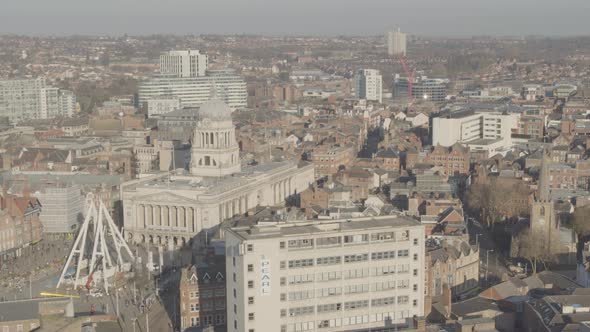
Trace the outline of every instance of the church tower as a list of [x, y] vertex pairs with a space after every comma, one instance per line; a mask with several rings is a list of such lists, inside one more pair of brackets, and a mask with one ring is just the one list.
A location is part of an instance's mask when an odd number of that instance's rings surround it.
[[543, 240], [544, 249], [550, 252], [554, 252], [559, 248], [551, 248], [556, 243], [554, 240], [559, 237], [559, 224], [557, 220], [553, 202], [551, 201], [550, 192], [550, 173], [549, 171], [550, 159], [546, 151], [544, 149], [541, 163], [541, 167], [538, 184], [538, 190], [532, 205], [530, 226], [532, 232], [539, 234], [543, 234], [544, 242]]
[[201, 105], [198, 112], [199, 120], [194, 131], [191, 154], [191, 162], [190, 173], [195, 176], [212, 177], [221, 177], [235, 173], [239, 173], [241, 169], [239, 154], [239, 147], [236, 140], [234, 127], [231, 116], [231, 109], [223, 102], [215, 98], [215, 96], [211, 100]]

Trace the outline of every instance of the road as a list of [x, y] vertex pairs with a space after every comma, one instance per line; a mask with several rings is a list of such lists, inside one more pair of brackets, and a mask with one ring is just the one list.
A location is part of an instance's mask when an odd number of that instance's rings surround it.
[[[508, 275], [508, 270], [506, 267], [506, 260], [496, 245], [493, 239], [490, 231], [476, 220], [471, 220], [467, 222], [468, 230], [471, 244], [478, 244], [480, 249], [480, 285], [483, 287], [487, 287], [497, 283], [502, 280], [503, 276]], [[486, 272], [488, 273], [487, 278], [486, 277]], [[489, 267], [487, 265], [489, 261]], [[482, 234], [478, 236], [477, 234]]]

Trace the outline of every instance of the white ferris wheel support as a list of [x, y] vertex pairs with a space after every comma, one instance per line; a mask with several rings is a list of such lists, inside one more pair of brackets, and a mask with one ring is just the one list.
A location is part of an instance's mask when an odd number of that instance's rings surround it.
[[[99, 263], [101, 268], [101, 279], [107, 295], [109, 286], [107, 272], [114, 269], [120, 271], [122, 266], [126, 261], [123, 256], [121, 251], [122, 247], [129, 257], [128, 263], [134, 261], [134, 256], [114, 222], [103, 202], [99, 201], [98, 210], [95, 203], [94, 195], [88, 194], [86, 198], [86, 203], [88, 207], [84, 222], [76, 239], [62, 271], [60, 278], [56, 287], [58, 288], [64, 283], [68, 268], [72, 265], [74, 258], [76, 265], [76, 272], [73, 281], [73, 287], [83, 286], [88, 277], [98, 269], [97, 263]], [[88, 276], [84, 278], [80, 278], [80, 272], [83, 266], [82, 262], [86, 259], [85, 254], [90, 254], [88, 267], [89, 271]], [[92, 241], [92, 251], [88, 253], [87, 248], [88, 233], [91, 226], [94, 237]], [[113, 262], [112, 256], [116, 254], [116, 261]], [[112, 248], [113, 246], [116, 252], [112, 252]]]

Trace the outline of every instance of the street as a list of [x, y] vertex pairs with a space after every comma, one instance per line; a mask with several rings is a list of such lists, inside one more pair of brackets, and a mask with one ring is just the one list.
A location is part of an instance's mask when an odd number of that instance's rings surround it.
[[499, 282], [502, 281], [503, 276], [508, 275], [509, 271], [506, 267], [506, 260], [496, 245], [489, 230], [483, 225], [476, 220], [468, 218], [467, 225], [471, 245], [479, 244], [480, 260], [480, 284], [482, 288], [486, 288]]

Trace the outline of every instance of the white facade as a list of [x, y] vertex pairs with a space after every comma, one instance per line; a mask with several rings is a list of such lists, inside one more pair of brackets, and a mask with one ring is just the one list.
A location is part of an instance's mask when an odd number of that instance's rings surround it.
[[286, 199], [306, 189], [314, 180], [314, 168], [311, 164], [299, 167], [295, 162], [274, 162], [241, 168], [238, 146], [235, 137], [235, 129], [231, 123], [231, 110], [219, 100], [213, 100], [201, 106], [198, 113], [199, 118], [194, 133], [191, 160], [190, 174], [172, 174], [165, 172], [143, 179], [130, 181], [120, 186], [124, 212], [124, 231], [127, 239], [137, 243], [151, 243], [157, 245], [179, 246], [191, 241], [202, 241], [205, 237], [205, 231], [218, 225], [224, 220], [244, 213], [257, 206], [270, 206], [283, 204]]
[[197, 107], [212, 98], [212, 90], [215, 90], [216, 96], [227, 104], [232, 109], [245, 108], [247, 105], [247, 92], [246, 83], [242, 77], [229, 70], [220, 70], [218, 71], [208, 71], [208, 76], [181, 78], [170, 76], [159, 76], [143, 82], [139, 86], [139, 102], [143, 104], [152, 99], [158, 99], [172, 97], [179, 98], [181, 102], [181, 107]]
[[460, 113], [436, 117], [433, 120], [432, 136], [433, 138], [433, 146], [440, 145], [447, 147], [451, 146], [456, 143], [469, 143], [481, 139], [493, 141], [501, 140], [501, 147], [512, 147], [511, 133], [518, 128], [518, 114], [505, 114], [498, 112], [460, 112]]
[[388, 55], [406, 55], [406, 34], [401, 32], [399, 28], [393, 31], [387, 31], [386, 36], [388, 51]]
[[358, 71], [355, 77], [355, 85], [356, 97], [359, 99], [364, 99], [372, 101], [376, 101], [382, 104], [382, 76], [378, 70], [370, 69], [363, 69]]
[[236, 140], [234, 127], [232, 122], [231, 111], [227, 105], [220, 101], [214, 99], [203, 104], [198, 112], [203, 120], [197, 122], [193, 137], [193, 141], [191, 157], [191, 174], [203, 176], [220, 177], [240, 172], [241, 167], [239, 153], [239, 147]]
[[180, 51], [170, 51], [160, 56], [160, 73], [167, 75], [169, 74], [184, 78], [193, 77], [205, 76], [208, 64], [208, 56], [198, 50], [184, 50]]
[[148, 110], [148, 117], [151, 118], [158, 117], [159, 115], [168, 113], [181, 108], [181, 102], [179, 98], [175, 97], [164, 97], [162, 98], [155, 98], [147, 100]]
[[424, 316], [425, 236], [424, 227], [416, 221], [404, 217], [384, 216], [383, 217], [315, 222], [289, 222], [281, 224], [231, 228], [225, 231], [227, 286], [227, 328], [230, 332], [253, 331], [342, 331], [389, 327], [395, 324], [407, 323], [414, 316]]
[[8, 116], [11, 123], [18, 123], [25, 120], [36, 119], [44, 119], [62, 116], [69, 117], [73, 115], [76, 110], [76, 101], [75, 97], [71, 91], [62, 90], [47, 85], [44, 78], [39, 78], [35, 79], [5, 80], [0, 81], [0, 116]]

